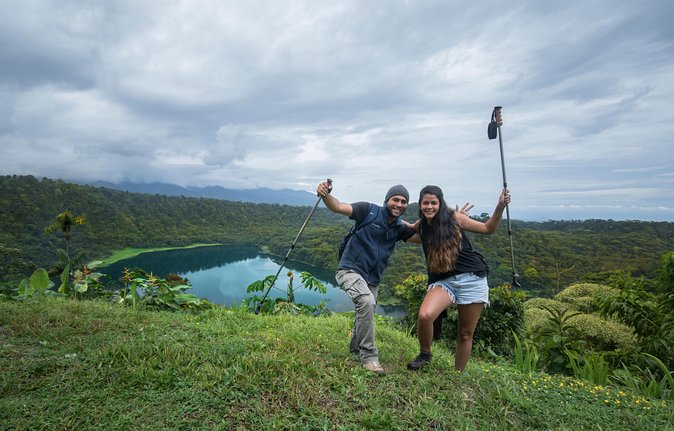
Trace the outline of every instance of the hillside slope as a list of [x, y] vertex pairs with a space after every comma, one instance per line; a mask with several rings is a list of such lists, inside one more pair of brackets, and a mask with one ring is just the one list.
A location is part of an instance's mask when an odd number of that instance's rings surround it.
[[[73, 235], [72, 250], [86, 252], [88, 260], [103, 258], [115, 251], [129, 247], [183, 246], [198, 243], [243, 244], [265, 247], [278, 256], [284, 256], [309, 213], [310, 207], [246, 203], [195, 197], [152, 195], [79, 185], [44, 178], [39, 180], [30, 176], [0, 176], [0, 285], [28, 276], [36, 266], [48, 267], [56, 261], [56, 250], [63, 247], [62, 235], [44, 236], [43, 231], [62, 211], [69, 210], [75, 215], [84, 214], [86, 225], [76, 227]], [[525, 289], [543, 294], [559, 291], [568, 283], [581, 280], [585, 274], [619, 269], [637, 275], [651, 275], [658, 269], [663, 252], [674, 250], [674, 223], [600, 220], [585, 221], [513, 222], [515, 260], [521, 283]], [[352, 222], [321, 207], [314, 213], [290, 258], [331, 270], [336, 267], [337, 245]], [[494, 235], [470, 235], [475, 248], [484, 255], [491, 268], [489, 279], [492, 286], [511, 281], [510, 251], [505, 222]], [[421, 249], [418, 245], [399, 244], [387, 270], [380, 291], [383, 299], [392, 296], [392, 288], [409, 274], [426, 271]], [[413, 203], [405, 216], [408, 220], [416, 219], [418, 207]]]
[[0, 429], [23, 430], [103, 429], [108, 430], [250, 430], [255, 429], [400, 430], [423, 429], [454, 430], [672, 430], [672, 403], [637, 398], [617, 388], [595, 386], [581, 381], [542, 374], [523, 375], [511, 368], [473, 359], [462, 375], [452, 371], [453, 357], [441, 343], [436, 344], [433, 365], [418, 374], [405, 370], [405, 363], [417, 352], [417, 340], [379, 320], [376, 327], [381, 359], [389, 374], [381, 378], [364, 370], [350, 357], [346, 346], [351, 319], [346, 315], [324, 317], [255, 315], [242, 310], [218, 308], [200, 315], [136, 310], [99, 302], [48, 299], [24, 302], [0, 302]]

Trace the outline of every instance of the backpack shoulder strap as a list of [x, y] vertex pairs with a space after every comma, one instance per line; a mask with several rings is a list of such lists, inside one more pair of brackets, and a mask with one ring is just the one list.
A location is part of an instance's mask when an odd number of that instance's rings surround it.
[[354, 231], [359, 229], [373, 222], [376, 218], [379, 212], [379, 208], [374, 206], [373, 204], [370, 204], [370, 208], [368, 213], [361, 223], [359, 224], [355, 224], [354, 227]]

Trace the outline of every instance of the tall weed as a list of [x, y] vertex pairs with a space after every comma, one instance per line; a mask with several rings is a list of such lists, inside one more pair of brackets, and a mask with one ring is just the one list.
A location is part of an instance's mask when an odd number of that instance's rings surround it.
[[584, 380], [591, 382], [598, 385], [606, 385], [609, 380], [609, 376], [610, 372], [609, 365], [601, 354], [591, 352], [585, 355], [582, 355], [575, 351], [565, 350], [575, 377]]
[[648, 368], [643, 369], [635, 365], [631, 370], [623, 363], [623, 368], [613, 372], [613, 379], [620, 384], [645, 397], [650, 398], [668, 400], [674, 400], [674, 377], [661, 360], [650, 354], [644, 353], [643, 355], [655, 364], [659, 369], [663, 376], [661, 377], [654, 373]]
[[523, 373], [531, 373], [537, 369], [540, 356], [535, 345], [524, 338], [520, 339], [513, 330], [513, 337], [515, 342], [514, 359], [516, 368]]

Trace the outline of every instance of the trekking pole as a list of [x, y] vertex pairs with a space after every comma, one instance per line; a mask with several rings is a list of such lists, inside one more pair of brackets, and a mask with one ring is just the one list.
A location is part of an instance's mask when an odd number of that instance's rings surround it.
[[[269, 287], [255, 309], [255, 315], [259, 314], [260, 310], [269, 293], [273, 287], [282, 269], [285, 265], [290, 255], [303, 231], [307, 225], [317, 207], [321, 201], [323, 197], [319, 196], [316, 202], [310, 211], [307, 217], [296, 236], [287, 252], [283, 261], [272, 281]], [[327, 181], [330, 186], [332, 184], [332, 180], [328, 178]]]
[[[497, 106], [493, 109], [491, 121], [488, 128], [488, 136], [490, 140], [494, 139], [498, 134], [500, 153], [503, 181], [503, 188], [507, 190], [507, 185], [503, 147], [501, 126], [503, 123], [501, 114], [502, 106]], [[511, 226], [509, 210], [509, 206], [507, 202], [505, 207], [507, 219], [507, 229], [510, 245], [511, 262], [512, 272], [512, 281], [511, 285], [514, 287], [521, 287], [517, 280], [518, 275], [515, 268], [514, 252]]]

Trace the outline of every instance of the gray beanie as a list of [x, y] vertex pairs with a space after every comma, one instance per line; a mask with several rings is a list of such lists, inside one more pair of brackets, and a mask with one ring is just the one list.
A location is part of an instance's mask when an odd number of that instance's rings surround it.
[[384, 202], [386, 203], [391, 197], [396, 195], [400, 195], [404, 196], [407, 201], [409, 201], [409, 193], [407, 189], [402, 185], [393, 185], [388, 191], [385, 198]]

